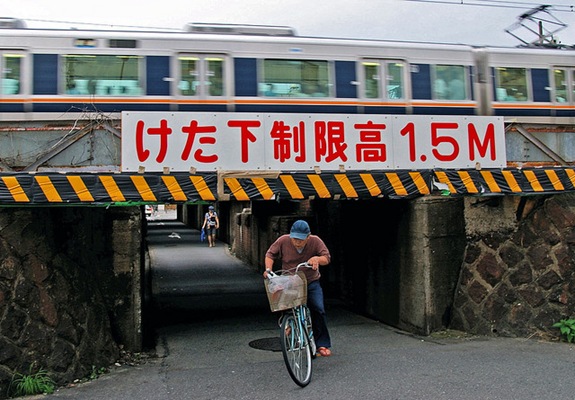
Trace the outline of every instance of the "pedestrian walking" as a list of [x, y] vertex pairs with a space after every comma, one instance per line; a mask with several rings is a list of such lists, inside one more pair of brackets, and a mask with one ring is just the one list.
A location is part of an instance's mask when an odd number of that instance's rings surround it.
[[216, 231], [219, 227], [219, 219], [214, 207], [210, 205], [208, 211], [205, 215], [204, 222], [201, 228], [205, 230], [208, 241], [209, 247], [215, 247]]

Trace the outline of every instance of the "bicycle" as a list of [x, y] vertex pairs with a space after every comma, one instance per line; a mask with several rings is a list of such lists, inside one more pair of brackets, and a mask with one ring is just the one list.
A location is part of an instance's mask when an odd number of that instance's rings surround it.
[[280, 338], [283, 358], [290, 376], [298, 386], [305, 387], [310, 383], [312, 374], [312, 361], [316, 356], [316, 346], [313, 334], [310, 310], [307, 306], [307, 281], [303, 273], [298, 269], [312, 266], [306, 263], [301, 263], [296, 268], [294, 273], [285, 270], [274, 272], [268, 271], [268, 278], [265, 282], [266, 289], [272, 312], [283, 311], [283, 315], [280, 319]]

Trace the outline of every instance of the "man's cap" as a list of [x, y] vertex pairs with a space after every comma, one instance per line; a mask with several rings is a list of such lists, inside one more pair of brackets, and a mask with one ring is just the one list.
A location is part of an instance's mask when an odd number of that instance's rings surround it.
[[214, 210], [214, 206], [209, 206], [209, 210]]
[[307, 222], [303, 220], [298, 220], [296, 221], [295, 221], [291, 228], [290, 233], [290, 237], [296, 239], [303, 240], [307, 238], [309, 236], [310, 232], [310, 228]]

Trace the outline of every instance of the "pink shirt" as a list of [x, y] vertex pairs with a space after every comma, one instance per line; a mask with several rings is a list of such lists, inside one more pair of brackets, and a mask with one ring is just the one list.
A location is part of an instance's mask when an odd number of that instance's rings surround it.
[[[322, 239], [315, 235], [310, 235], [302, 252], [298, 253], [297, 249], [292, 243], [288, 233], [279, 237], [270, 247], [264, 256], [276, 260], [281, 260], [281, 270], [287, 270], [294, 269], [300, 263], [308, 261], [311, 257], [318, 256], [326, 256], [329, 264], [331, 260], [330, 252]], [[319, 279], [320, 275], [319, 270], [315, 270], [306, 267], [300, 270], [304, 272], [308, 283]]]

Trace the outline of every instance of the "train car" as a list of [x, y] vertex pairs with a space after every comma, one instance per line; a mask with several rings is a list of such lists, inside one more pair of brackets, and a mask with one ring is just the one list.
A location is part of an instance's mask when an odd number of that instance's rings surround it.
[[94, 112], [113, 114], [128, 110], [149, 111], [270, 112], [309, 113], [452, 115], [503, 115], [508, 121], [568, 124], [575, 122], [574, 91], [575, 51], [568, 49], [545, 49], [472, 47], [467, 45], [300, 37], [287, 27], [190, 24], [180, 31], [160, 32], [92, 30], [62, 30], [28, 29], [16, 19], [13, 24], [0, 24], [0, 68], [2, 75], [0, 86], [0, 121], [61, 119], [65, 114], [71, 118]]
[[[86, 30], [74, 29], [30, 29], [20, 20], [0, 19], [0, 145], [0, 158], [20, 168], [33, 168], [38, 162], [26, 156], [59, 142], [69, 126], [78, 128], [75, 121], [89, 121], [99, 116], [118, 122], [123, 111], [275, 113], [320, 114], [383, 114], [472, 116], [479, 115], [504, 117], [506, 128], [507, 163], [548, 163], [564, 165], [575, 160], [575, 79], [575, 52], [572, 48], [482, 47], [459, 44], [307, 37], [300, 37], [289, 27], [193, 24], [171, 31]], [[37, 149], [32, 149], [25, 133], [34, 136], [35, 128], [43, 133]], [[115, 152], [111, 151], [100, 164], [118, 164]], [[71, 156], [59, 162], [66, 165], [76, 159]], [[90, 143], [87, 147], [91, 153], [99, 150]], [[74, 162], [82, 166], [91, 161]], [[54, 121], [63, 125], [54, 129]], [[113, 143], [98, 148], [112, 148]]]

